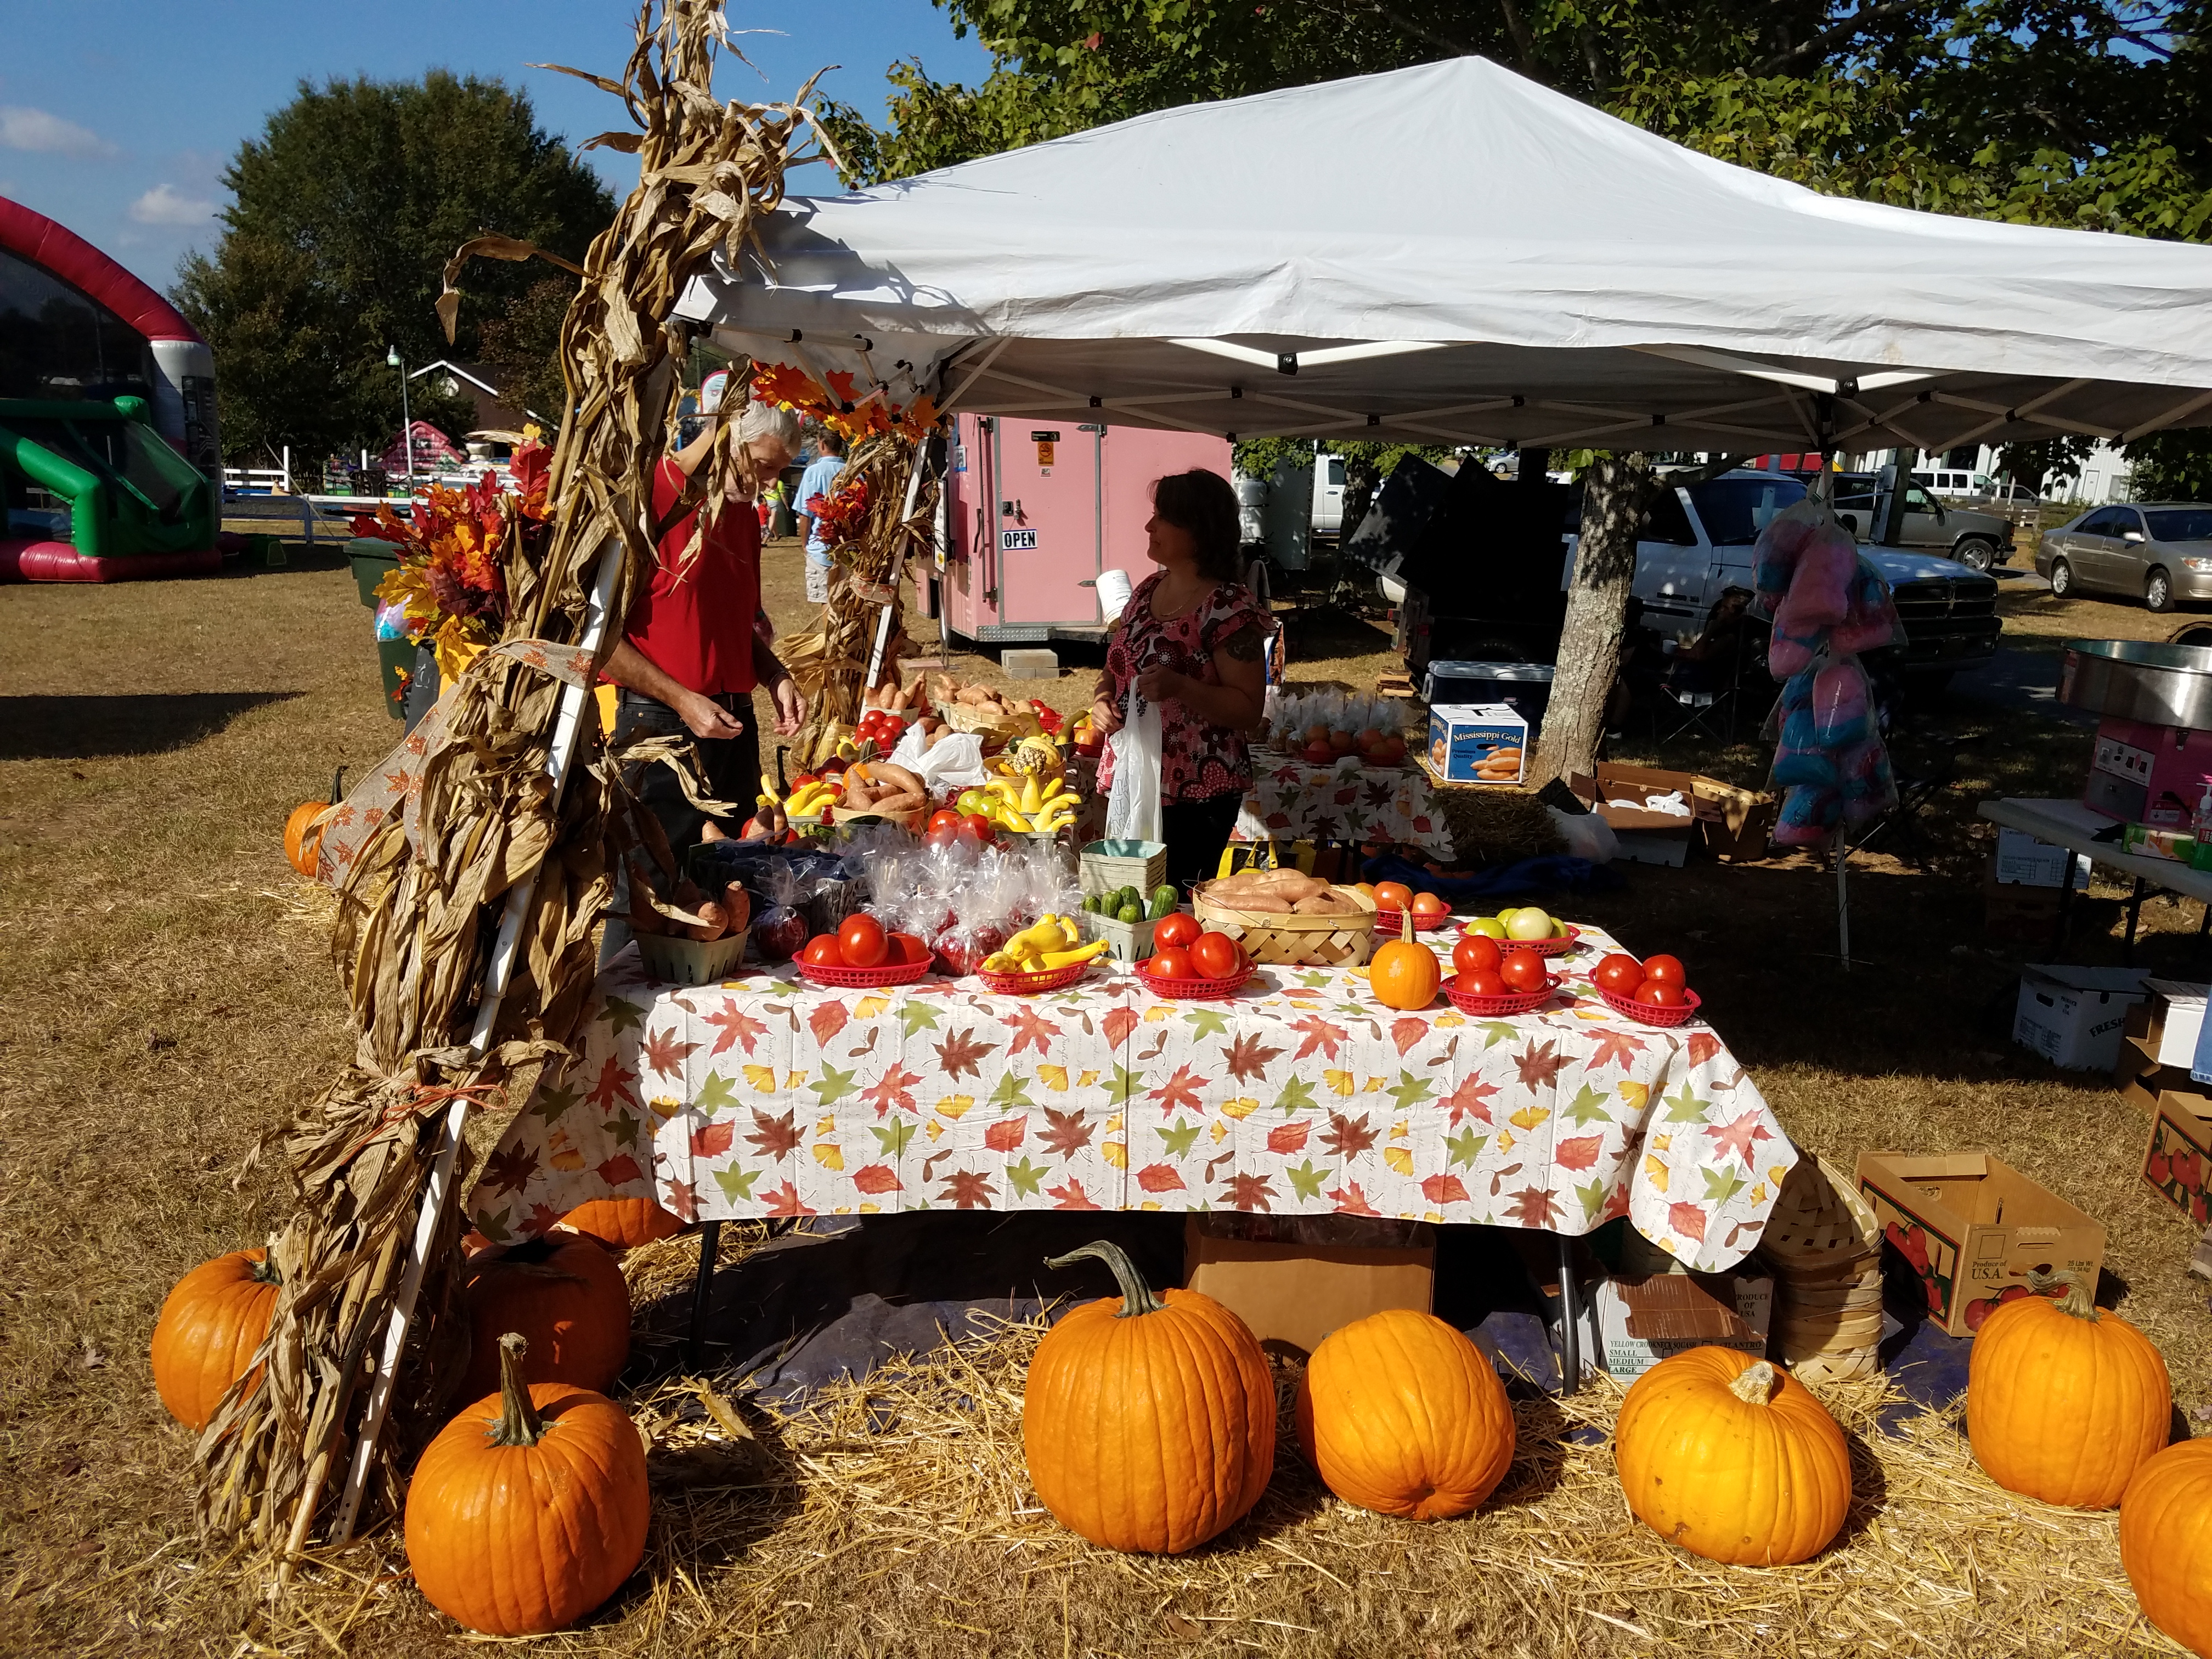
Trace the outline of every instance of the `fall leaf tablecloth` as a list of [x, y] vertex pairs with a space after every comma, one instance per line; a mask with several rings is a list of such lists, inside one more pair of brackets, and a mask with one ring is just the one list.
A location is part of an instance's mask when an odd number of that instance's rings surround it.
[[694, 988], [648, 981], [632, 945], [599, 976], [580, 1057], [518, 1117], [485, 1166], [470, 1204], [476, 1225], [495, 1243], [539, 1233], [588, 1198], [651, 1194], [685, 1220], [940, 1208], [1226, 1209], [1491, 1223], [1582, 1234], [1619, 1215], [1694, 1269], [1719, 1269], [1751, 1250], [1796, 1154], [1769, 1108], [1709, 1025], [1648, 1028], [1607, 1009], [1586, 976], [1613, 941], [1586, 928], [1579, 949], [1557, 962], [1567, 982], [1545, 1010], [1510, 1019], [1481, 1020], [1439, 1005], [1418, 1015], [1381, 1008], [1356, 973], [1268, 967], [1232, 1000], [1160, 1000], [1124, 973], [1098, 970], [1069, 991], [1032, 999], [991, 996], [973, 981], [935, 979], [881, 993], [819, 989], [782, 969]]
[[1238, 842], [1292, 841], [1389, 842], [1416, 848], [1441, 857], [1451, 857], [1455, 850], [1430, 781], [1419, 767], [1368, 769], [1355, 755], [1325, 767], [1257, 750], [1253, 753], [1254, 781], [1243, 801], [1231, 838]]

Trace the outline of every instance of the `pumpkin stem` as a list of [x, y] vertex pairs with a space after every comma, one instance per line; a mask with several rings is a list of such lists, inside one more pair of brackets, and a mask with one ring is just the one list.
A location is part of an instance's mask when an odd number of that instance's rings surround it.
[[1124, 1297], [1124, 1304], [1116, 1318], [1126, 1318], [1163, 1311], [1167, 1304], [1152, 1291], [1135, 1267], [1118, 1245], [1100, 1240], [1057, 1257], [1046, 1259], [1045, 1267], [1054, 1269], [1065, 1268], [1085, 1258], [1102, 1261], [1112, 1270]]
[[1401, 914], [1401, 939], [1402, 942], [1412, 943], [1414, 937], [1411, 901]]
[[2061, 1291], [2056, 1299], [2059, 1310], [2088, 1322], [2097, 1322], [2102, 1316], [2094, 1300], [2094, 1296], [2079, 1274], [2069, 1269], [2062, 1269], [2049, 1273], [2032, 1268], [2027, 1276], [2030, 1291], [2038, 1295], [2048, 1295], [2055, 1288]]
[[501, 1337], [501, 1414], [497, 1425], [488, 1437], [491, 1444], [506, 1447], [534, 1446], [545, 1432], [523, 1376], [522, 1360], [527, 1351], [527, 1340], [520, 1333], [510, 1332]]
[[261, 1256], [252, 1265], [252, 1270], [250, 1276], [252, 1282], [282, 1286], [283, 1282], [271, 1253], [264, 1249]]
[[1771, 1400], [1778, 1381], [1778, 1372], [1769, 1361], [1760, 1360], [1748, 1367], [1729, 1383], [1729, 1391], [1737, 1398], [1746, 1403], [1765, 1405]]

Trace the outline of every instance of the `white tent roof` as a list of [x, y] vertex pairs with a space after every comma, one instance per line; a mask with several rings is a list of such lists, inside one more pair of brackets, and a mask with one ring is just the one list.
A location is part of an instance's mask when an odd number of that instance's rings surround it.
[[1832, 437], [1851, 448], [2012, 441], [2078, 432], [2118, 439], [2168, 424], [2212, 423], [2212, 247], [1948, 217], [1824, 196], [1686, 150], [1478, 58], [1463, 59], [1153, 114], [855, 194], [792, 201], [765, 224], [764, 259], [695, 283], [678, 308], [741, 351], [814, 369], [857, 368], [903, 400], [915, 380], [984, 412], [1208, 431], [1666, 450], [1812, 447], [1820, 394], [1833, 395]]

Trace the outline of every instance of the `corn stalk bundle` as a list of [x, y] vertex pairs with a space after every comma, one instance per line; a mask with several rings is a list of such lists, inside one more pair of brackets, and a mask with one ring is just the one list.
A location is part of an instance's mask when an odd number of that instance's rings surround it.
[[[812, 118], [803, 106], [718, 103], [710, 93], [714, 52], [730, 49], [720, 0], [647, 0], [619, 80], [570, 70], [623, 100], [637, 128], [592, 140], [639, 156], [641, 177], [613, 225], [592, 244], [560, 337], [570, 406], [551, 464], [544, 522], [511, 525], [499, 548], [508, 605], [501, 642], [477, 659], [372, 782], [331, 815], [323, 868], [343, 897], [334, 948], [358, 1033], [354, 1056], [283, 1139], [297, 1209], [270, 1245], [283, 1289], [258, 1367], [233, 1389], [198, 1445], [202, 1525], [256, 1547], [300, 1549], [349, 1455], [448, 1113], [454, 1101], [511, 1112], [527, 1108], [544, 1068], [566, 1060], [596, 973], [593, 928], [611, 896], [611, 863], [640, 842], [658, 859], [666, 845], [622, 786], [623, 761], [684, 761], [688, 744], [665, 738], [612, 755], [586, 738], [580, 774], [561, 791], [550, 765], [563, 693], [591, 684], [656, 555], [653, 491], [687, 342], [662, 326], [678, 293], [719, 248], [737, 252], [761, 215], [775, 208]], [[461, 1206], [448, 1203], [426, 1259], [420, 1303], [376, 1455], [387, 1504], [412, 1450], [443, 1420], [439, 1401], [465, 1356], [466, 1333], [452, 1304]], [[526, 886], [519, 951], [497, 1017], [481, 1046], [471, 1041], [501, 901]], [[741, 465], [732, 419], [678, 510], [711, 519]], [[528, 244], [487, 237], [458, 253], [439, 307], [451, 332], [459, 266], [472, 253], [526, 258]], [[580, 647], [595, 579], [611, 600], [595, 650]], [[607, 589], [602, 558], [618, 561]]]

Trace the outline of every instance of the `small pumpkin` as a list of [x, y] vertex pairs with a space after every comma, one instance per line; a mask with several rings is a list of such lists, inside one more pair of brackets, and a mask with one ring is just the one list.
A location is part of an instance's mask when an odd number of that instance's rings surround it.
[[1632, 1387], [1617, 1417], [1615, 1465], [1632, 1512], [1656, 1532], [1700, 1557], [1731, 1564], [1784, 1565], [1806, 1561], [1830, 1543], [1843, 1524], [1850, 1499], [1850, 1464], [1844, 1434], [1822, 1405], [1804, 1387], [1766, 1362], [1725, 1347], [1700, 1346], [1668, 1358], [1644, 1374]]
[[501, 1388], [455, 1416], [424, 1450], [410, 1480], [404, 1511], [404, 1547], [419, 1589], [433, 1605], [471, 1631], [498, 1636], [536, 1635], [564, 1628], [606, 1601], [642, 1560], [651, 1507], [644, 1451], [636, 1429], [623, 1408], [597, 1393], [558, 1382], [527, 1384], [523, 1377], [526, 1340], [511, 1332], [500, 1340]]
[[1427, 1007], [1436, 997], [1442, 978], [1439, 959], [1427, 945], [1415, 941], [1411, 911], [1401, 911], [1401, 938], [1384, 943], [1376, 951], [1368, 968], [1369, 981], [1376, 999], [1388, 1007], [1402, 1011], [1417, 1011]]
[[1968, 1376], [1967, 1429], [1976, 1459], [1999, 1486], [2051, 1504], [2085, 1509], [2109, 1509], [2118, 1504], [2137, 1468], [2166, 1444], [2172, 1416], [2171, 1383], [2160, 1352], [2130, 1322], [2098, 1307], [2078, 1274], [2029, 1274], [2031, 1295], [2002, 1304], [1988, 1315], [1975, 1336]]
[[1273, 1464], [1277, 1404], [1273, 1380], [1257, 1341], [1237, 1314], [1203, 1294], [1175, 1288], [1156, 1297], [1120, 1248], [1102, 1241], [1047, 1261], [1056, 1269], [1088, 1257], [1108, 1264], [1122, 1294], [1089, 1303], [1067, 1314], [1039, 1344], [1028, 1371], [1022, 1436], [1029, 1472], [1040, 1499], [1062, 1525], [1099, 1545], [1126, 1551], [1180, 1553], [1206, 1541], [1246, 1515], [1265, 1489]]
[[563, 1215], [556, 1225], [591, 1238], [617, 1254], [676, 1235], [683, 1230], [683, 1222], [648, 1196], [592, 1200]]
[[319, 842], [323, 835], [322, 817], [343, 799], [342, 784], [344, 769], [340, 767], [334, 775], [329, 799], [323, 802], [303, 802], [290, 811], [284, 827], [283, 848], [288, 861], [301, 874], [312, 879], [318, 874]]
[[163, 1405], [178, 1421], [196, 1432], [204, 1429], [233, 1383], [246, 1373], [271, 1322], [280, 1285], [265, 1249], [253, 1249], [227, 1254], [193, 1268], [179, 1281], [165, 1300], [151, 1341], [151, 1362], [156, 1389]]
[[2203, 1659], [2212, 1659], [2212, 1440], [2197, 1439], [2170, 1447], [2145, 1460], [2130, 1480], [2119, 1506], [2119, 1548], [2122, 1563], [2145, 1617], [2158, 1629]]
[[628, 1357], [629, 1334], [629, 1291], [620, 1267], [603, 1247], [576, 1234], [550, 1234], [539, 1239], [482, 1250], [467, 1258], [462, 1270], [462, 1295], [472, 1339], [471, 1362], [457, 1397], [475, 1400], [498, 1389], [503, 1365], [497, 1340], [503, 1332], [519, 1332], [526, 1338], [530, 1354], [526, 1382], [560, 1382], [602, 1393], [612, 1386]]
[[1510, 1466], [1516, 1443], [1515, 1418], [1496, 1370], [1465, 1334], [1429, 1313], [1389, 1309], [1339, 1328], [1319, 1343], [1310, 1360], [1297, 1396], [1297, 1429], [1304, 1454], [1338, 1498], [1364, 1509], [1419, 1520], [1454, 1517], [1471, 1512], [1491, 1493]]

